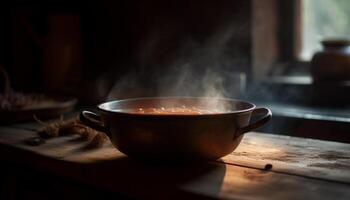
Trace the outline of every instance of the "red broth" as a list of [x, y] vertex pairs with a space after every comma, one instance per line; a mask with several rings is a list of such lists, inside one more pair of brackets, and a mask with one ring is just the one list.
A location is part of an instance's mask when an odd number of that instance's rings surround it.
[[196, 115], [207, 114], [222, 113], [222, 111], [214, 110], [215, 111], [209, 110], [201, 109], [194, 107], [173, 107], [171, 108], [162, 107], [158, 108], [146, 108], [126, 109], [122, 111], [124, 112], [136, 114], [145, 114], [164, 115]]

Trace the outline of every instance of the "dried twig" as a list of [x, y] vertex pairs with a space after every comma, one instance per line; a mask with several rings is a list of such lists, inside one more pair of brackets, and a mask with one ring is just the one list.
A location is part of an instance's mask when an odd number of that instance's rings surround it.
[[100, 147], [108, 140], [107, 136], [103, 133], [95, 130], [89, 127], [82, 124], [78, 118], [76, 118], [69, 120], [65, 121], [61, 115], [60, 120], [60, 121], [49, 124], [46, 123], [42, 121], [35, 116], [33, 116], [35, 120], [43, 126], [42, 128], [38, 130], [38, 133], [41, 138], [47, 138], [56, 137], [64, 135], [78, 134], [83, 139], [89, 141], [87, 145], [87, 147], [91, 148], [95, 148]]

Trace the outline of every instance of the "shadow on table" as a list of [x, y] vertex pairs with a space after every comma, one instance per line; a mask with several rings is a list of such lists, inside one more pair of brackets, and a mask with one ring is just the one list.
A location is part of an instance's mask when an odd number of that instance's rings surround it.
[[[107, 190], [119, 192], [127, 194], [133, 197], [158, 197], [162, 198], [173, 197], [181, 197], [186, 196], [192, 198], [196, 197], [195, 193], [202, 192], [207, 193], [211, 196], [217, 196], [221, 190], [221, 189], [226, 171], [226, 166], [215, 162], [195, 163], [147, 163], [131, 159], [126, 157], [116, 159], [107, 161], [103, 161], [96, 163], [92, 163], [84, 165], [85, 180], [90, 184]], [[205, 179], [205, 182], [201, 181]]]

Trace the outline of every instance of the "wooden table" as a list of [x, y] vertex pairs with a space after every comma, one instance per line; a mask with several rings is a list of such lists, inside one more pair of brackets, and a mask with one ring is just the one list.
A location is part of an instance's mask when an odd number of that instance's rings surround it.
[[[24, 143], [25, 140], [36, 135], [34, 124], [22, 124], [8, 127], [0, 127], [0, 156], [2, 163], [16, 163], [24, 168], [28, 167], [45, 172], [53, 177], [62, 177], [66, 180], [82, 184], [88, 188], [95, 188], [102, 192], [116, 193], [128, 198], [181, 199], [211, 198], [245, 199], [350, 199], [350, 145], [348, 144], [259, 133], [253, 132], [246, 134], [241, 144], [234, 152], [218, 161], [189, 166], [183, 165], [165, 165], [147, 164], [129, 159], [113, 147], [109, 142], [102, 147], [95, 149], [85, 149], [86, 142], [81, 140], [75, 135], [53, 138], [38, 146], [30, 146]], [[272, 170], [264, 170], [265, 164], [272, 164]]]

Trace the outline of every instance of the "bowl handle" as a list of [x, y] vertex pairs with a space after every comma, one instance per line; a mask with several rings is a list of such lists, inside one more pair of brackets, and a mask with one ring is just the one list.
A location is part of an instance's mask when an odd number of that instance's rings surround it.
[[109, 132], [107, 128], [105, 126], [101, 119], [101, 116], [95, 113], [90, 111], [84, 111], [86, 110], [82, 111], [81, 112], [79, 116], [80, 121], [85, 125], [98, 131], [99, 131], [106, 133], [109, 137]]
[[262, 116], [260, 119], [244, 127], [239, 128], [238, 131], [239, 135], [243, 134], [258, 128], [262, 126], [268, 122], [272, 117], [272, 113], [270, 109], [266, 108], [257, 108], [255, 109], [254, 109], [251, 115], [251, 117], [256, 116]]

